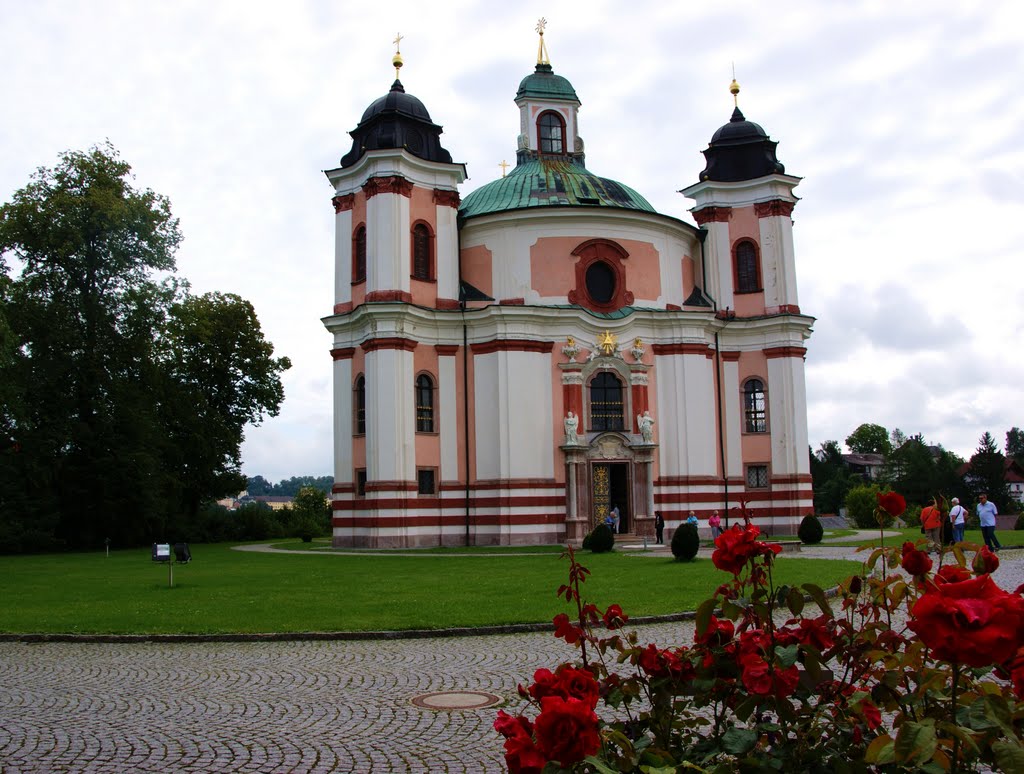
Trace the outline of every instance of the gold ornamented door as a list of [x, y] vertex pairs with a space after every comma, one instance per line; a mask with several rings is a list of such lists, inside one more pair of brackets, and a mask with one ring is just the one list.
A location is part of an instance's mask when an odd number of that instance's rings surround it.
[[594, 527], [605, 522], [609, 514], [611, 506], [611, 472], [609, 464], [594, 464], [592, 468], [592, 500], [593, 523]]

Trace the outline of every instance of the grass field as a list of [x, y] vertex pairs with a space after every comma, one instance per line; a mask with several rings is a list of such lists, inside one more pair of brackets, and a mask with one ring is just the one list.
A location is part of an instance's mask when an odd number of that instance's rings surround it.
[[[905, 541], [915, 542], [925, 537], [921, 532], [919, 527], [898, 529], [886, 529], [887, 536], [884, 541], [886, 546], [899, 546]], [[1002, 546], [1019, 546], [1024, 545], [1024, 531], [1006, 530], [996, 530], [996, 536]], [[968, 529], [965, 533], [965, 542], [984, 545], [984, 540], [980, 529]], [[870, 541], [858, 540], [829, 542], [829, 545], [844, 546], [858, 546], [867, 544], [878, 545], [879, 541], [877, 537]], [[889, 533], [900, 533], [893, 536]]]
[[[542, 622], [567, 609], [555, 592], [566, 577], [568, 564], [555, 553], [535, 555], [508, 553], [502, 555], [344, 556], [312, 551], [305, 554], [276, 554], [233, 551], [228, 544], [192, 546], [193, 563], [174, 566], [174, 587], [169, 589], [167, 567], [151, 561], [148, 549], [110, 553], [0, 557], [0, 631], [11, 633], [180, 633], [365, 631]], [[706, 559], [680, 564], [667, 557], [640, 556], [617, 552], [597, 556], [583, 552], [579, 558], [593, 573], [583, 589], [587, 599], [602, 607], [618, 602], [632, 617], [692, 610], [727, 577]], [[832, 585], [858, 568], [858, 563], [781, 557], [777, 562], [776, 583]]]

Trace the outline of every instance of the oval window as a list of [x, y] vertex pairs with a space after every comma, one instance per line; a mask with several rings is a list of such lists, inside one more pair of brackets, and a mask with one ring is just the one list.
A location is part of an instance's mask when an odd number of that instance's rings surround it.
[[601, 261], [597, 261], [586, 270], [586, 285], [587, 291], [593, 301], [600, 304], [606, 304], [613, 300], [615, 293], [615, 272], [609, 265]]

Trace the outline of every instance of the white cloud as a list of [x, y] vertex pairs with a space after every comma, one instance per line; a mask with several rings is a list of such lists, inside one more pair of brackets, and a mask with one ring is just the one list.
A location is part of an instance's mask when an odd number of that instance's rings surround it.
[[276, 479], [331, 470], [330, 340], [318, 319], [331, 310], [333, 278], [330, 190], [320, 170], [336, 166], [365, 107], [390, 87], [394, 33], [403, 32], [403, 83], [444, 127], [443, 144], [470, 169], [463, 195], [499, 175], [498, 162], [514, 158], [517, 116], [513, 95], [535, 60], [537, 17], [548, 17], [547, 43], [555, 71], [571, 79], [583, 103], [580, 118], [591, 170], [636, 188], [664, 213], [684, 218], [689, 204], [677, 191], [697, 179], [707, 141], [733, 110], [727, 88], [735, 62], [743, 112], [770, 132], [789, 173], [805, 176], [794, 217], [802, 310], [819, 318], [807, 361], [811, 442], [847, 436], [862, 421], [898, 426], [968, 455], [986, 429], [1001, 441], [1007, 428], [1022, 424], [1020, 343], [1024, 304], [1018, 257], [1023, 242], [1024, 104], [1007, 95], [1024, 73], [1024, 56], [1014, 2], [905, 4], [883, 2], [768, 4], [747, 0], [723, 6], [652, 2], [525, 3], [509, 6], [473, 0], [443, 3], [255, 2], [140, 4], [101, 0], [85, 5], [43, 1], [0, 4], [0, 44], [8, 64], [0, 89], [6, 120], [0, 124], [0, 200], [24, 184], [36, 166], [53, 164], [60, 150], [85, 147], [109, 137], [135, 169], [138, 184], [169, 196], [186, 238], [179, 255], [179, 271], [199, 291], [233, 291], [253, 302], [269, 340], [293, 361], [281, 415], [246, 433], [245, 471]]

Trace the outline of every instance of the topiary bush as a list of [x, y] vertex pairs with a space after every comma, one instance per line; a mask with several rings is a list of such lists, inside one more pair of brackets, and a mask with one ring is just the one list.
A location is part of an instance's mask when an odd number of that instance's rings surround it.
[[1024, 530], [1024, 512], [1017, 517], [1015, 524], [1014, 530]]
[[671, 543], [671, 550], [675, 558], [680, 561], [692, 561], [696, 556], [700, 546], [700, 541], [697, 529], [693, 524], [683, 524], [673, 532]]
[[798, 528], [798, 536], [802, 543], [809, 545], [815, 545], [820, 543], [823, 537], [824, 530], [819, 519], [813, 515], [808, 515], [803, 518]]
[[602, 553], [610, 551], [614, 548], [615, 537], [611, 529], [607, 524], [601, 523], [584, 539], [584, 546], [594, 553]]
[[[847, 513], [847, 523], [853, 522], [859, 529], [879, 529], [879, 524], [875, 514], [877, 506], [877, 496], [881, 490], [876, 484], [853, 487], [847, 495], [845, 502]], [[884, 517], [884, 527], [890, 526], [895, 519], [889, 517]]]

